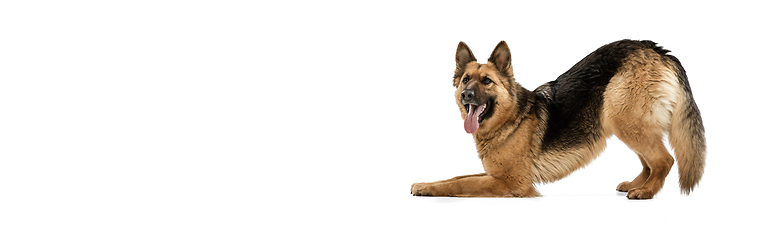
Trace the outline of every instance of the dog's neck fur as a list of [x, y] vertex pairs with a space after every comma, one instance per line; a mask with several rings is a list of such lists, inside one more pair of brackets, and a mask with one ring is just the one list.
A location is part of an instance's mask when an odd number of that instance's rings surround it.
[[521, 86], [512, 79], [513, 97], [517, 100], [513, 102], [514, 106], [511, 107], [512, 111], [506, 121], [495, 126], [498, 130], [490, 131], [486, 131], [478, 133], [474, 133], [473, 135], [480, 158], [484, 159], [484, 156], [488, 154], [493, 149], [503, 144], [510, 135], [516, 132], [515, 131], [526, 117], [535, 113], [531, 111], [536, 102], [535, 94]]

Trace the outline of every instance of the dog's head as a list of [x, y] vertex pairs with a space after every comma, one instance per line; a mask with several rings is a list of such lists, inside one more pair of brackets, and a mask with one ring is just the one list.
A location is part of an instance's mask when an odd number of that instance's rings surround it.
[[516, 104], [516, 100], [514, 92], [515, 85], [511, 63], [510, 51], [505, 41], [501, 41], [495, 48], [486, 64], [479, 64], [471, 51], [465, 43], [459, 42], [456, 54], [456, 67], [453, 84], [456, 88], [455, 96], [464, 120], [464, 126], [467, 133], [488, 132], [501, 125], [507, 120]]

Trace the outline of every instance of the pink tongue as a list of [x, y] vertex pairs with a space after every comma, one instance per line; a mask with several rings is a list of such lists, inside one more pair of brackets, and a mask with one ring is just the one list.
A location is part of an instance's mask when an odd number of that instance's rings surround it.
[[475, 110], [473, 105], [469, 105], [468, 107], [470, 108], [468, 113], [465, 118], [464, 125], [465, 131], [470, 134], [474, 133], [478, 130], [479, 126], [478, 119], [478, 115], [483, 111], [484, 105], [477, 106]]

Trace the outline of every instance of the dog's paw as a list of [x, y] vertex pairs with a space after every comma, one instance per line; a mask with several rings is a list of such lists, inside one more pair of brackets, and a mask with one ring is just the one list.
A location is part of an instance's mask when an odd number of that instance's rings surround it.
[[616, 190], [620, 192], [630, 192], [628, 191], [634, 188], [632, 182], [628, 181], [626, 181], [621, 183], [617, 186]]
[[629, 190], [627, 197], [630, 199], [652, 199], [655, 194], [655, 192], [649, 189], [643, 188], [637, 188]]
[[432, 196], [432, 194], [430, 190], [431, 188], [431, 184], [429, 183], [413, 183], [411, 189], [411, 194], [414, 196]]

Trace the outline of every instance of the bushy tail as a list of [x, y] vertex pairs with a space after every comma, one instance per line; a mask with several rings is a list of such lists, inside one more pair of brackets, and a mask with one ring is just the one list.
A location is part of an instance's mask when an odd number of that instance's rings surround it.
[[678, 164], [679, 176], [679, 183], [682, 193], [688, 195], [699, 182], [703, 174], [705, 164], [706, 152], [706, 147], [705, 132], [700, 112], [694, 100], [685, 71], [682, 67], [679, 61], [675, 57], [668, 55], [675, 64], [676, 69], [679, 82], [683, 89], [683, 93], [676, 106], [672, 115], [671, 126], [669, 132], [669, 141], [671, 146], [674, 150]]

